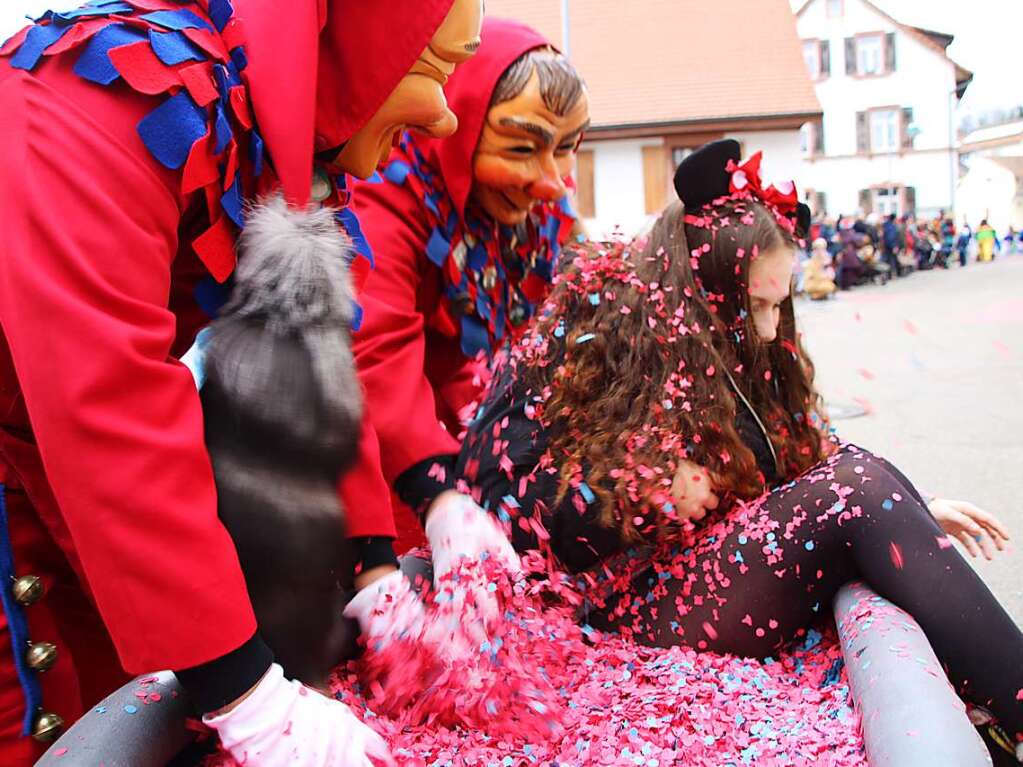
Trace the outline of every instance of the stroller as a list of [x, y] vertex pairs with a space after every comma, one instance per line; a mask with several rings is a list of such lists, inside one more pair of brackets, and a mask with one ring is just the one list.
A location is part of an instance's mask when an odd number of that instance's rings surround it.
[[860, 284], [872, 284], [885, 285], [891, 277], [891, 267], [878, 257], [877, 251], [868, 239], [866, 244], [860, 247], [857, 254], [863, 265], [863, 271], [860, 280]]
[[914, 243], [914, 254], [916, 258], [917, 268], [922, 271], [929, 270], [941, 265], [941, 258], [939, 249], [935, 249], [935, 244], [929, 236], [921, 232], [917, 237]]

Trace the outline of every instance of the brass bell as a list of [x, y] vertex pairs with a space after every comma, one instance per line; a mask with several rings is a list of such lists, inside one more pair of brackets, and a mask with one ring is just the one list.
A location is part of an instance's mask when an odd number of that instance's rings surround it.
[[496, 283], [497, 275], [497, 270], [493, 267], [488, 267], [483, 271], [482, 284], [485, 290], [489, 290], [493, 289]]
[[15, 579], [12, 587], [12, 591], [15, 599], [21, 606], [28, 606], [38, 601], [44, 594], [44, 587], [40, 577], [33, 575], [25, 575]]
[[329, 177], [326, 172], [319, 168], [314, 168], [310, 196], [312, 201], [320, 203], [329, 198], [333, 190], [333, 186]]
[[44, 672], [48, 670], [55, 664], [58, 654], [58, 649], [56, 645], [50, 642], [42, 641], [30, 643], [26, 654], [26, 662], [30, 668], [38, 672]]
[[64, 719], [55, 713], [47, 712], [41, 712], [37, 716], [33, 725], [32, 734], [33, 738], [42, 743], [49, 743], [56, 739], [64, 728]]

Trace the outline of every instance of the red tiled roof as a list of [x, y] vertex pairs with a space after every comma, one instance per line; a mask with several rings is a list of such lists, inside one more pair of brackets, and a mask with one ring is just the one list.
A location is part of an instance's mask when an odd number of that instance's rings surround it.
[[[797, 116], [796, 124], [822, 112], [806, 70], [789, 0], [568, 0], [570, 26], [569, 54], [589, 85], [594, 127], [640, 126], [749, 118]], [[562, 44], [561, 0], [487, 0], [487, 14], [516, 18], [534, 26], [558, 45]]]

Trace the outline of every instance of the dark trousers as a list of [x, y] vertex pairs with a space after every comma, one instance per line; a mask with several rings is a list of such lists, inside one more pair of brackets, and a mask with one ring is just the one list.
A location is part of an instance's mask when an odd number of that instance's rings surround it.
[[884, 249], [882, 255], [883, 260], [890, 267], [891, 275], [901, 277], [902, 275], [901, 267], [899, 263], [896, 251], [887, 249]]

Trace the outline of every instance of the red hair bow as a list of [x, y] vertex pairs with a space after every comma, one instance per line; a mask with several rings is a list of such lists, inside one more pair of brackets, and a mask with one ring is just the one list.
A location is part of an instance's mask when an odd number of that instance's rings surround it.
[[783, 216], [787, 217], [795, 214], [799, 202], [794, 182], [790, 181], [764, 188], [763, 181], [760, 174], [760, 167], [762, 159], [762, 152], [757, 152], [742, 164], [737, 165], [733, 160], [729, 160], [725, 170], [731, 175], [730, 184], [730, 193], [748, 192]]

